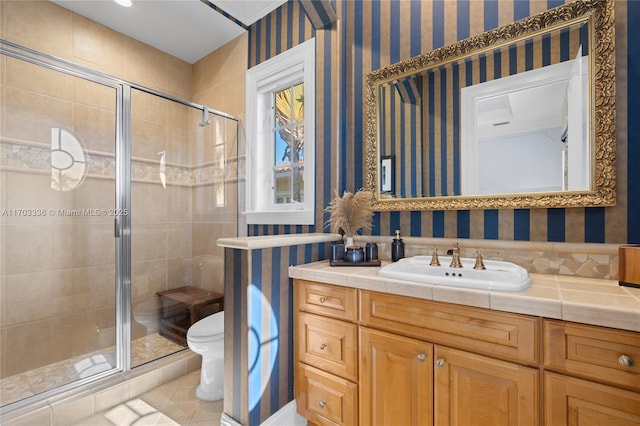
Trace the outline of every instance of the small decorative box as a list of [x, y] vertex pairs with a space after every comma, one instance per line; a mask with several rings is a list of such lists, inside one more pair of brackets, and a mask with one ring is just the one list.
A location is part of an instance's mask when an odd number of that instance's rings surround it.
[[640, 245], [621, 245], [619, 248], [619, 285], [640, 288]]

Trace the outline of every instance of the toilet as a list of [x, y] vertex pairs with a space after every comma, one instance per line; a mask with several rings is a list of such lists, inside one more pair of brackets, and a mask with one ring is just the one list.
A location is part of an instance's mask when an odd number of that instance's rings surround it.
[[159, 329], [158, 319], [159, 313], [159, 308], [157, 300], [149, 299], [136, 304], [133, 309], [133, 314], [135, 321], [146, 328], [146, 336], [148, 336], [157, 333]]
[[187, 332], [187, 343], [189, 348], [194, 352], [202, 356], [201, 377], [200, 383], [196, 390], [196, 395], [200, 400], [207, 401], [215, 401], [223, 398], [224, 364], [224, 311], [222, 311], [203, 318], [190, 326]]

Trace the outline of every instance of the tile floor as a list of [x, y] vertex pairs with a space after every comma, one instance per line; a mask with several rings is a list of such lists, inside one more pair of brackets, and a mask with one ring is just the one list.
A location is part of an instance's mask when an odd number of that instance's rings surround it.
[[207, 402], [198, 400], [195, 394], [195, 390], [200, 380], [200, 369], [162, 385], [133, 399], [102, 412], [73, 425], [76, 426], [148, 426], [152, 425], [173, 426], [177, 425], [182, 426], [219, 425], [223, 409], [223, 401]]
[[[0, 380], [0, 405], [8, 404], [83, 378], [110, 369], [115, 363], [115, 348], [107, 348], [100, 351], [69, 359], [8, 377]], [[184, 347], [156, 333], [133, 341], [131, 349], [132, 357], [132, 365], [135, 367], [165, 356], [184, 350]]]

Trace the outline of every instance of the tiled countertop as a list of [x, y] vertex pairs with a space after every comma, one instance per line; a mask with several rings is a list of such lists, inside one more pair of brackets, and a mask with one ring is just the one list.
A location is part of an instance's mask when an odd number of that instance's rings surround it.
[[289, 267], [289, 277], [388, 293], [491, 309], [616, 328], [640, 332], [640, 289], [619, 286], [617, 281], [559, 275], [530, 274], [533, 282], [527, 290], [520, 292], [511, 292], [479, 290], [432, 285], [396, 280], [378, 276], [379, 267], [331, 267], [327, 261]]

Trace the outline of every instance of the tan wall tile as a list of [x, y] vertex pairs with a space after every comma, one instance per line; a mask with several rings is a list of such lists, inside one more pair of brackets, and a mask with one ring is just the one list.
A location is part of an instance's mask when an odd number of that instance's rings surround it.
[[[30, 173], [22, 173], [6, 172], [6, 180], [2, 181], [6, 183], [6, 208], [11, 209], [44, 209], [57, 211], [57, 209], [73, 209], [73, 193], [57, 191], [51, 188], [51, 172], [42, 174]], [[7, 217], [7, 224], [14, 224], [19, 225], [56, 223], [54, 224], [70, 223], [73, 219], [60, 216], [52, 215], [47, 213], [45, 216], [34, 216], [30, 217], [20, 216], [11, 216]]]
[[199, 117], [200, 112], [201, 111], [175, 102], [163, 100], [166, 110], [166, 119], [162, 122], [169, 128], [177, 128], [183, 130], [189, 130], [197, 126], [197, 120], [190, 120], [190, 112], [194, 111], [196, 117]]
[[157, 222], [151, 223], [143, 223], [133, 223], [131, 232], [132, 236], [132, 242], [131, 255], [132, 261], [163, 259], [166, 257], [167, 247], [167, 240], [166, 223]]
[[[14, 270], [0, 285], [1, 303], [12, 299], [1, 292], [12, 288], [11, 297], [16, 298], [24, 277], [28, 291], [16, 306], [34, 305], [44, 321], [6, 328], [8, 318], [2, 317], [2, 347], [11, 347], [12, 353], [2, 353], [3, 362], [1, 374], [24, 371], [102, 347], [113, 344], [115, 266], [112, 217], [48, 217], [19, 222], [3, 221], [2, 241], [10, 250], [3, 249], [2, 271]], [[140, 178], [154, 180], [155, 184], [134, 183], [132, 187], [133, 238], [132, 291], [134, 301], [155, 300], [157, 291], [184, 285], [200, 284], [217, 291], [223, 292], [224, 266], [216, 240], [223, 232], [235, 234], [235, 222], [223, 226], [209, 223], [197, 228], [192, 225], [194, 219], [219, 220], [231, 214], [231, 208], [215, 208], [215, 187], [161, 186], [156, 169], [159, 165], [158, 152], [167, 151], [167, 163], [192, 165], [215, 161], [214, 142], [229, 130], [227, 124], [210, 115], [216, 125], [200, 128], [201, 112], [134, 90], [132, 94], [134, 121], [133, 155], [154, 161], [144, 165], [150, 172]], [[196, 87], [191, 65], [113, 31], [51, 3], [43, 2], [1, 2], [3, 11], [11, 16], [10, 24], [2, 29], [10, 40], [184, 99], [193, 99]], [[1, 134], [43, 143], [43, 149], [50, 147], [50, 127], [70, 128], [89, 149], [113, 153], [115, 90], [111, 88], [17, 62], [11, 70], [11, 84], [29, 89], [1, 88], [3, 123], [10, 123]], [[40, 174], [8, 173], [2, 180], [7, 207], [68, 209], [113, 207], [114, 180], [89, 178], [76, 191], [63, 193], [51, 190], [51, 173], [45, 167]], [[200, 103], [222, 110], [229, 101], [236, 111], [224, 111], [233, 114], [244, 114], [244, 80], [236, 77], [246, 71], [247, 39], [245, 34], [203, 63], [199, 70], [204, 95]], [[112, 158], [97, 157], [92, 172], [113, 176]], [[11, 315], [17, 321], [30, 321], [30, 317], [1, 307], [5, 316]], [[38, 340], [41, 349], [14, 344], [19, 339], [26, 341]], [[56, 303], [49, 303], [48, 309], [38, 309], [46, 291]], [[228, 202], [235, 199], [235, 185], [227, 185], [225, 196]], [[235, 156], [236, 139], [233, 134], [226, 156]], [[196, 261], [191, 257], [197, 250], [207, 255]], [[56, 281], [62, 281], [62, 293], [54, 292]], [[20, 286], [9, 284], [7, 280], [20, 281]]]
[[73, 338], [72, 347], [74, 356], [83, 355], [96, 350], [107, 348], [111, 352], [115, 351], [116, 336], [115, 325], [115, 308], [113, 306], [98, 310], [92, 310], [76, 314], [70, 319], [73, 323], [73, 329], [72, 334]]
[[139, 41], [127, 37], [125, 44], [125, 75], [126, 79], [141, 85], [165, 92], [167, 88], [167, 75], [166, 71], [168, 55]]
[[158, 124], [164, 124], [166, 121], [166, 109], [169, 101], [139, 90], [133, 88], [131, 95], [131, 107], [132, 117], [143, 121], [147, 121]]
[[73, 34], [74, 38], [73, 47], [73, 52], [75, 57], [84, 61], [93, 68], [106, 73], [118, 75], [122, 75], [125, 69], [124, 56], [125, 36], [91, 20], [73, 13]]
[[193, 261], [191, 257], [186, 258], [172, 259], [167, 259], [167, 274], [168, 280], [167, 285], [169, 289], [174, 288], [191, 285], [193, 281], [192, 276], [192, 269]]
[[[16, 224], [7, 226], [6, 239], [7, 248], [6, 257], [6, 273], [9, 275], [26, 274], [34, 272], [43, 272], [58, 269], [74, 267], [74, 243], [73, 224], [60, 224], [54, 226], [50, 224], [28, 224], [22, 225]], [[7, 285], [12, 286], [11, 281]]]
[[107, 179], [99, 179], [88, 176], [82, 184], [73, 191], [73, 204], [71, 208], [79, 210], [85, 209], [96, 210], [104, 210], [108, 214], [100, 214], [96, 216], [79, 216], [74, 218], [74, 223], [94, 223], [113, 224], [114, 216], [110, 215], [109, 210], [115, 209], [115, 181], [114, 177]]
[[7, 137], [39, 142], [45, 144], [50, 144], [52, 126], [72, 129], [72, 103], [58, 99], [15, 88], [8, 87], [6, 94], [6, 105], [7, 111], [5, 133]]
[[193, 280], [195, 285], [204, 289], [224, 294], [224, 259], [219, 257], [205, 256], [201, 256], [194, 259], [194, 265]]
[[192, 190], [190, 187], [172, 186], [168, 186], [166, 190], [166, 197], [167, 203], [165, 207], [170, 221], [175, 222], [186, 222], [191, 223], [192, 219], [192, 212], [191, 208], [192, 204]]
[[192, 100], [192, 91], [193, 87], [192, 76], [192, 65], [182, 60], [169, 55], [167, 55], [166, 75], [167, 79], [166, 91], [169, 95], [188, 100]]
[[7, 328], [7, 376], [30, 370], [37, 367], [46, 365], [69, 358], [73, 355], [72, 350], [72, 331], [75, 326], [70, 317], [60, 317]]
[[133, 117], [131, 126], [132, 140], [131, 147], [132, 157], [151, 159], [159, 162], [160, 157], [158, 153], [166, 150], [165, 130], [165, 126], [163, 125], [141, 120]]
[[71, 269], [28, 273], [7, 276], [7, 289], [6, 293], [7, 301], [6, 325], [8, 326], [38, 321], [50, 318], [71, 315], [73, 310], [73, 273]]
[[71, 59], [73, 50], [73, 14], [69, 11], [48, 1], [7, 1], [6, 6], [7, 21], [6, 26], [6, 38], [11, 41], [22, 45], [67, 59]]
[[132, 208], [132, 224], [147, 222], [165, 222], [168, 220], [167, 211], [167, 203], [166, 192], [161, 185], [155, 184], [137, 183], [135, 182], [131, 184], [132, 190], [131, 198]]
[[73, 269], [73, 312], [76, 313], [108, 308], [114, 308], [116, 293], [116, 287], [115, 264], [80, 268]]
[[191, 155], [189, 147], [189, 131], [184, 129], [170, 127], [167, 129], [166, 161], [170, 163], [176, 163], [182, 165], [187, 165], [191, 164]]
[[28, 62], [13, 58], [7, 56], [6, 61], [6, 82], [7, 86], [18, 88], [31, 92], [43, 95], [47, 95], [69, 101], [73, 99], [73, 91], [74, 77], [64, 73], [51, 70]]
[[74, 104], [73, 109], [74, 118], [73, 119], [73, 128], [75, 136], [85, 145], [86, 149], [99, 151], [109, 153], [115, 153], [116, 127], [116, 118], [114, 112], [78, 104]]
[[132, 301], [137, 302], [155, 298], [155, 294], [159, 291], [167, 290], [167, 263], [165, 258], [152, 260], [138, 261], [132, 262]]
[[114, 88], [83, 79], [77, 78], [73, 80], [73, 99], [76, 103], [94, 107], [104, 110], [115, 112], [116, 106], [116, 91]]
[[191, 223], [181, 223], [171, 222], [167, 224], [167, 229], [166, 233], [167, 237], [166, 248], [166, 258], [183, 258], [192, 256], [192, 227]]
[[74, 225], [74, 253], [76, 260], [76, 266], [82, 267], [91, 266], [109, 265], [113, 263], [115, 258], [114, 237], [114, 227], [112, 223], [104, 224], [100, 223], [92, 224], [79, 223]]

